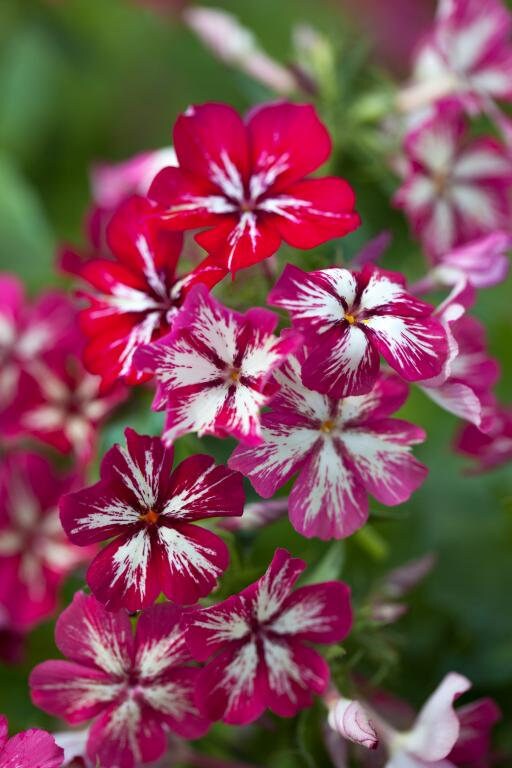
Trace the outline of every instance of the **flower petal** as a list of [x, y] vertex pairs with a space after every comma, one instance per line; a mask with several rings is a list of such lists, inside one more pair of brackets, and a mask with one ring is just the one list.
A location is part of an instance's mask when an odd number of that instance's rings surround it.
[[205, 661], [216, 651], [229, 642], [238, 642], [250, 635], [251, 630], [250, 621], [250, 606], [244, 594], [233, 595], [222, 602], [210, 608], [201, 609], [189, 614], [187, 620], [186, 641], [192, 656], [197, 661]]
[[338, 581], [330, 581], [298, 588], [286, 598], [280, 612], [271, 622], [269, 626], [272, 632], [280, 636], [291, 636], [295, 639], [315, 643], [337, 643], [342, 641], [350, 630], [352, 623], [352, 612], [350, 602], [350, 588], [345, 584]]
[[281, 243], [281, 238], [278, 233], [272, 218], [256, 211], [244, 211], [236, 215], [225, 217], [221, 223], [217, 222], [215, 227], [200, 233], [195, 236], [197, 243], [206, 250], [210, 257], [232, 272], [233, 277], [239, 269], [247, 268], [267, 258], [277, 251]]
[[181, 609], [169, 603], [162, 603], [147, 608], [141, 614], [137, 624], [135, 639], [135, 655], [134, 666], [143, 681], [151, 681], [168, 672], [170, 668], [190, 660], [183, 629], [183, 613]]
[[0, 768], [62, 768], [64, 755], [63, 750], [56, 744], [54, 738], [47, 732], [37, 729], [30, 729], [24, 732], [16, 734], [7, 742], [0, 755]]

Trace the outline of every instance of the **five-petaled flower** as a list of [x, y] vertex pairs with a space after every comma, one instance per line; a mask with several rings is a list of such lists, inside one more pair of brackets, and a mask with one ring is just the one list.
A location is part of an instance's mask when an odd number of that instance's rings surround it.
[[170, 444], [179, 436], [192, 431], [220, 436], [232, 435], [250, 444], [260, 443], [260, 408], [266, 404], [277, 388], [274, 372], [299, 343], [299, 334], [284, 330], [278, 338], [273, 333], [278, 320], [277, 315], [265, 309], [253, 308], [243, 314], [230, 310], [214, 299], [203, 286], [197, 286], [188, 295], [169, 335], [139, 351], [134, 361], [144, 370], [154, 373], [159, 386], [153, 407], [157, 410], [167, 409], [167, 419], [163, 439]]
[[269, 303], [287, 309], [291, 315], [294, 327], [301, 332], [310, 351], [303, 365], [302, 380], [307, 387], [334, 397], [365, 394], [370, 391], [377, 378], [379, 370], [379, 353], [404, 378], [410, 381], [425, 379], [439, 374], [447, 351], [447, 338], [441, 323], [431, 315], [434, 307], [407, 292], [404, 279], [399, 273], [387, 272], [367, 263], [359, 273], [335, 267], [307, 273], [289, 263], [269, 296]]
[[181, 277], [176, 277], [176, 269], [182, 246], [182, 235], [157, 228], [150, 216], [154, 206], [144, 198], [135, 196], [125, 201], [114, 215], [107, 229], [107, 240], [115, 259], [92, 259], [85, 262], [79, 271], [80, 278], [93, 287], [81, 292], [91, 305], [80, 312], [80, 325], [88, 341], [83, 354], [84, 365], [93, 373], [101, 375], [103, 386], [109, 386], [120, 377], [129, 383], [137, 383], [146, 377], [132, 365], [134, 353], [141, 346], [151, 342], [167, 333], [188, 290], [199, 281], [212, 288], [227, 272], [207, 258], [192, 271]]
[[6, 717], [0, 714], [0, 768], [62, 768], [64, 757], [63, 749], [57, 746], [53, 737], [45, 731], [37, 729], [31, 729], [8, 738], [8, 723]]
[[350, 630], [352, 622], [349, 588], [343, 582], [334, 581], [302, 587], [292, 591], [294, 584], [306, 566], [305, 562], [291, 557], [286, 550], [278, 549], [266, 573], [256, 582], [212, 608], [201, 609], [189, 615], [186, 637], [191, 654], [197, 661], [206, 661], [214, 656], [199, 674], [196, 691], [196, 701], [203, 714], [214, 721], [220, 719], [233, 724], [245, 724], [254, 721], [268, 708], [280, 716], [289, 717], [312, 703], [312, 694], [325, 692], [329, 681], [329, 668], [326, 662], [308, 643], [337, 643], [343, 640]]
[[88, 560], [92, 553], [91, 547], [84, 551], [70, 544], [60, 526], [57, 505], [60, 496], [69, 490], [75, 478], [58, 474], [47, 459], [34, 453], [18, 452], [3, 457], [0, 469], [0, 608], [6, 611], [9, 629], [21, 631], [29, 629], [52, 613], [55, 609], [59, 587], [72, 570], [80, 563]]
[[305, 178], [327, 160], [331, 150], [331, 139], [312, 106], [283, 103], [264, 105], [251, 111], [245, 122], [230, 106], [214, 103], [190, 107], [177, 121], [174, 130], [174, 144], [179, 164], [179, 168], [166, 168], [159, 173], [150, 188], [149, 196], [161, 209], [161, 225], [177, 230], [205, 228], [195, 239], [220, 264], [233, 272], [263, 260], [277, 251], [282, 240], [295, 248], [313, 248], [330, 239], [345, 235], [359, 226], [360, 220], [354, 209], [354, 193], [346, 181], [335, 177]]
[[229, 553], [225, 544], [217, 535], [193, 523], [202, 519], [243, 514], [244, 497], [241, 475], [217, 464], [207, 455], [191, 455], [172, 471], [174, 449], [164, 446], [159, 438], [143, 436], [128, 428], [126, 433], [127, 447], [116, 445], [103, 457], [100, 481], [92, 486], [63, 497], [60, 503], [62, 524], [71, 541], [81, 546], [115, 537], [113, 541], [96, 556], [88, 570], [87, 581], [94, 594], [110, 609], [124, 608], [135, 610], [152, 604], [162, 591], [170, 599], [179, 604], [193, 603], [211, 592], [220, 576], [228, 565]]
[[403, 184], [395, 195], [395, 204], [407, 213], [414, 231], [421, 239], [427, 251], [434, 261], [442, 258], [449, 250], [495, 230], [508, 229], [510, 225], [511, 206], [509, 193], [512, 180], [512, 161], [507, 150], [493, 138], [482, 137], [469, 142], [465, 139], [466, 123], [459, 107], [451, 103], [443, 103], [436, 108], [432, 116], [408, 134], [405, 143], [405, 176]]
[[33, 702], [40, 708], [73, 724], [94, 719], [90, 728], [87, 745], [87, 755], [94, 765], [98, 764], [105, 768], [129, 768], [158, 759], [166, 752], [168, 728], [187, 739], [202, 736], [210, 725], [197, 711], [193, 702], [193, 694], [199, 670], [189, 665], [190, 657], [185, 644], [181, 609], [168, 603], [154, 606], [141, 613], [134, 637], [128, 615], [125, 611], [110, 613], [92, 596], [77, 592], [72, 603], [60, 616], [56, 625], [55, 636], [57, 647], [68, 660], [49, 660], [36, 666], [30, 676]]
[[263, 444], [253, 447], [238, 446], [229, 460], [229, 466], [248, 476], [256, 491], [265, 498], [269, 498], [294, 475], [298, 475], [289, 498], [289, 517], [295, 529], [307, 537], [316, 536], [323, 539], [342, 538], [350, 535], [365, 523], [368, 515], [368, 492], [387, 506], [405, 502], [424, 479], [428, 470], [410, 453], [410, 446], [423, 441], [425, 436], [423, 430], [404, 421], [388, 417], [407, 400], [408, 386], [395, 376], [381, 375], [370, 394], [337, 400], [308, 389], [300, 381], [300, 359], [291, 358], [277, 375], [281, 388], [270, 409], [262, 418]]

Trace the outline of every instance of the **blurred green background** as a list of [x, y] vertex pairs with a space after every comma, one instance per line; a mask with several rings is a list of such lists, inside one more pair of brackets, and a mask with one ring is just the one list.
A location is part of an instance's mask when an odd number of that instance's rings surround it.
[[[88, 170], [94, 160], [120, 160], [140, 151], [169, 144], [173, 120], [191, 101], [224, 100], [241, 109], [274, 96], [242, 74], [217, 61], [173, 14], [158, 15], [147, 4], [118, 0], [0, 0], [0, 269], [18, 272], [34, 293], [57, 280], [53, 268], [56, 244], [63, 241], [82, 242], [83, 217], [89, 200]], [[410, 503], [388, 513], [376, 509], [369, 534], [333, 546], [301, 540], [284, 520], [268, 528], [252, 547], [250, 539], [238, 549], [256, 570], [262, 570], [276, 545], [285, 545], [314, 564], [327, 552], [338, 573], [352, 584], [357, 598], [363, 598], [372, 580], [392, 566], [430, 551], [438, 553], [438, 566], [412, 596], [410, 613], [375, 639], [376, 648], [368, 650], [370, 667], [392, 670], [383, 683], [418, 705], [432, 690], [446, 671], [457, 670], [475, 682], [476, 693], [495, 696], [509, 719], [512, 708], [512, 474], [510, 466], [483, 477], [462, 476], [465, 463], [450, 451], [456, 421], [414, 391], [403, 415], [426, 428], [430, 439], [416, 453], [430, 468], [430, 478]], [[291, 30], [295, 24], [306, 21], [327, 35], [338, 62], [339, 102], [324, 106], [324, 116], [338, 139], [337, 169], [355, 186], [364, 227], [342, 243], [345, 255], [353, 254], [364, 240], [385, 228], [392, 230], [395, 240], [386, 263], [414, 275], [422, 268], [419, 247], [409, 239], [405, 222], [388, 204], [395, 182], [362, 135], [355, 135], [345, 117], [360, 93], [359, 69], [367, 66], [364, 53], [372, 48], [342, 12], [340, 3], [311, 0], [219, 0], [216, 6], [230, 10], [255, 32], [266, 50], [284, 63], [292, 57]], [[21, 667], [0, 669], [0, 712], [7, 713], [15, 729], [51, 722], [29, 704], [26, 675], [35, 661], [55, 655], [50, 625], [34, 632], [27, 661]], [[491, 350], [502, 362], [501, 398], [510, 400], [512, 377], [512, 306], [509, 282], [480, 296], [475, 312], [487, 324]], [[106, 444], [118, 436], [129, 415], [123, 411], [105, 437]], [[501, 745], [512, 749], [512, 727], [501, 726]], [[286, 726], [302, 760], [301, 732]], [[225, 289], [224, 298], [236, 304], [236, 287]], [[137, 414], [137, 421], [143, 424], [146, 411]]]

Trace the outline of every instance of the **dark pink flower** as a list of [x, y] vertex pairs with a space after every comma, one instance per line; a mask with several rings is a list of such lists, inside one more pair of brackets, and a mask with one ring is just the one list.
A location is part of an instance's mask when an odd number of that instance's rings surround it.
[[61, 768], [64, 758], [62, 749], [57, 746], [52, 736], [47, 732], [36, 729], [31, 729], [8, 738], [8, 724], [5, 716], [0, 716], [0, 768]]
[[148, 195], [161, 207], [161, 224], [176, 230], [204, 228], [195, 238], [218, 263], [234, 273], [268, 257], [277, 251], [282, 240], [296, 248], [312, 248], [330, 239], [343, 236], [358, 227], [360, 220], [354, 209], [354, 194], [347, 182], [338, 178], [305, 178], [327, 160], [331, 150], [331, 142], [327, 131], [310, 105], [282, 103], [264, 105], [251, 111], [245, 121], [230, 106], [214, 103], [190, 107], [177, 120], [174, 130], [174, 144], [179, 163], [179, 168], [166, 168], [157, 176]]
[[452, 249], [496, 230], [510, 229], [511, 208], [509, 191], [512, 180], [512, 162], [509, 152], [493, 138], [479, 138], [469, 142], [466, 138], [466, 123], [460, 109], [452, 103], [438, 105], [432, 116], [407, 135], [405, 146], [405, 179], [395, 198], [395, 204], [406, 212], [413, 229], [434, 261], [441, 259]]
[[76, 311], [69, 299], [65, 295], [55, 291], [42, 294], [31, 304], [27, 303], [22, 283], [17, 277], [3, 273], [0, 277], [0, 407], [4, 408], [11, 402], [17, 390], [20, 373], [30, 362], [56, 347], [72, 349], [76, 330]]
[[501, 718], [501, 711], [491, 698], [483, 698], [459, 708], [456, 711], [460, 726], [459, 736], [452, 750], [448, 756], [448, 760], [456, 766], [460, 766], [464, 768], [488, 768], [489, 760], [491, 733], [493, 727]]
[[375, 496], [382, 504], [393, 505], [405, 502], [424, 479], [428, 470], [410, 453], [410, 445], [424, 441], [424, 431], [404, 421], [388, 417], [407, 400], [408, 386], [395, 376], [381, 376], [371, 392], [367, 395], [336, 400], [308, 389], [301, 382], [300, 359], [291, 358], [277, 375], [281, 389], [271, 404], [271, 410], [262, 417], [263, 444], [253, 447], [238, 446], [229, 460], [229, 466], [248, 476], [255, 490], [264, 498], [269, 498], [293, 476], [298, 475], [289, 497], [289, 518], [297, 531], [308, 537], [317, 536], [322, 539], [343, 538], [350, 535], [365, 523], [368, 515], [368, 494]]
[[289, 263], [269, 296], [269, 302], [290, 312], [294, 327], [301, 332], [310, 351], [302, 368], [302, 379], [305, 386], [336, 398], [348, 395], [360, 395], [369, 392], [377, 379], [381, 355], [406, 380], [415, 381], [432, 377], [440, 373], [447, 351], [446, 334], [438, 320], [432, 317], [433, 307], [406, 291], [404, 278], [399, 273], [387, 272], [368, 264], [359, 272], [333, 267], [307, 273]]
[[27, 630], [54, 612], [59, 589], [67, 576], [78, 564], [87, 560], [92, 554], [91, 549], [83, 550], [69, 543], [60, 525], [57, 506], [60, 495], [68, 491], [76, 478], [58, 474], [47, 459], [32, 453], [20, 452], [3, 457], [0, 469], [0, 606], [6, 611], [10, 629]]
[[217, 535], [195, 523], [199, 520], [215, 517], [242, 515], [244, 494], [240, 475], [214, 463], [211, 457], [204, 455], [189, 456], [172, 471], [174, 449], [165, 447], [159, 438], [143, 436], [128, 428], [126, 432], [127, 448], [116, 445], [104, 456], [101, 466], [101, 479], [97, 484], [63, 497], [60, 503], [62, 524], [71, 541], [82, 546], [116, 537], [99, 553], [90, 566], [87, 575], [88, 584], [99, 600], [112, 610], [124, 607], [130, 610], [137, 610], [153, 603], [161, 592], [179, 604], [193, 603], [211, 592], [220, 576], [228, 565], [229, 553], [225, 544]]
[[211, 660], [199, 674], [196, 692], [196, 701], [202, 712], [212, 720], [220, 719], [233, 724], [245, 724], [254, 721], [268, 708], [282, 717], [290, 717], [312, 703], [312, 694], [325, 692], [329, 681], [328, 663], [308, 644], [313, 643], [338, 643], [346, 637], [352, 624], [349, 587], [341, 582], [329, 582], [307, 586], [292, 591], [294, 584], [306, 566], [303, 560], [293, 558], [286, 550], [278, 549], [266, 573], [257, 581], [238, 594], [213, 607], [200, 610], [189, 616], [186, 638], [191, 654], [198, 661]]
[[88, 341], [83, 354], [84, 364], [90, 372], [101, 375], [103, 385], [108, 386], [120, 378], [130, 383], [137, 383], [148, 377], [133, 367], [133, 357], [136, 350], [166, 334], [170, 329], [185, 295], [198, 281], [211, 287], [226, 275], [225, 270], [206, 259], [192, 271], [180, 277], [175, 274], [183, 242], [181, 234], [158, 229], [149, 217], [153, 209], [152, 204], [142, 197], [130, 197], [114, 214], [107, 231], [107, 238], [114, 259], [92, 259], [85, 262], [79, 272], [80, 278], [91, 286], [82, 292], [91, 305], [80, 312], [80, 325]]
[[491, 407], [487, 415], [488, 420], [486, 431], [482, 431], [473, 424], [469, 424], [462, 428], [457, 437], [455, 447], [458, 452], [469, 457], [474, 460], [473, 471], [482, 472], [496, 468], [512, 460], [512, 409], [496, 405], [495, 407]]
[[299, 343], [298, 335], [285, 331], [278, 337], [273, 334], [279, 317], [265, 309], [252, 308], [243, 315], [227, 308], [213, 298], [203, 286], [196, 286], [188, 296], [173, 325], [171, 333], [138, 353], [135, 362], [142, 370], [154, 373], [159, 386], [153, 408], [167, 411], [167, 419], [163, 440], [170, 444], [179, 436], [191, 431], [224, 437], [228, 434], [251, 444], [260, 442], [260, 408], [266, 405], [276, 388], [274, 372]]
[[157, 605], [142, 612], [134, 637], [127, 612], [110, 613], [93, 597], [77, 592], [71, 605], [62, 613], [57, 622], [55, 636], [57, 647], [68, 660], [45, 661], [34, 668], [30, 677], [33, 702], [46, 712], [63, 718], [70, 723], [78, 723], [93, 719], [87, 742], [87, 755], [94, 765], [98, 764], [105, 768], [129, 768], [158, 759], [167, 749], [167, 730], [171, 729], [186, 739], [203, 735], [209, 724], [198, 713], [193, 703], [193, 692], [199, 670], [189, 665], [190, 657], [185, 644], [181, 610], [167, 603]]

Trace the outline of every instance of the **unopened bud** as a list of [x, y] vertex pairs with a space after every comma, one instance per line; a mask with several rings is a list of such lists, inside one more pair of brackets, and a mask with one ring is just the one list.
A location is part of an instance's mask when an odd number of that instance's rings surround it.
[[377, 748], [379, 743], [377, 733], [374, 726], [362, 704], [356, 700], [352, 700], [341, 698], [331, 707], [328, 718], [328, 722], [331, 728], [348, 740], [372, 750]]

